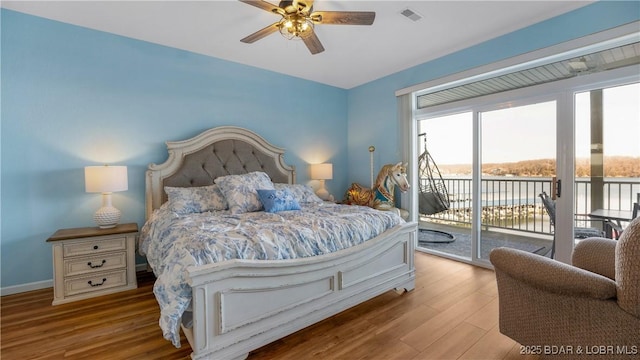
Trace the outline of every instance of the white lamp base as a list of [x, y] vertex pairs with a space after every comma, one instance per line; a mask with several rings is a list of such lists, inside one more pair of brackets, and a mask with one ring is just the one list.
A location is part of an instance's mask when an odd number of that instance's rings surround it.
[[324, 180], [320, 180], [320, 188], [316, 191], [316, 195], [321, 199], [325, 201], [333, 201], [333, 197], [324, 186]]
[[103, 229], [115, 227], [118, 223], [121, 217], [121, 211], [116, 208], [111, 206], [112, 207], [101, 207], [94, 215], [94, 220], [99, 227]]
[[328, 200], [330, 195], [328, 191], [324, 188], [321, 188], [316, 191], [316, 195], [321, 199], [326, 201], [327, 200]]
[[111, 193], [103, 193], [103, 202], [102, 207], [98, 209], [94, 215], [94, 220], [99, 227], [103, 229], [112, 228], [116, 226], [120, 220], [121, 216], [121, 211], [111, 205]]

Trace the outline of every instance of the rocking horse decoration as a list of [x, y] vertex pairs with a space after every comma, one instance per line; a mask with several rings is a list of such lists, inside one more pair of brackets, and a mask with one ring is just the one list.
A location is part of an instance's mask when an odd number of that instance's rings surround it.
[[367, 206], [381, 210], [389, 210], [396, 209], [400, 213], [402, 212], [395, 207], [395, 201], [394, 196], [395, 186], [398, 186], [402, 192], [406, 192], [410, 187], [406, 175], [406, 164], [400, 162], [396, 164], [388, 164], [383, 166], [378, 174], [375, 182], [373, 188], [366, 188], [359, 184], [353, 183], [347, 191], [346, 194], [345, 204]]

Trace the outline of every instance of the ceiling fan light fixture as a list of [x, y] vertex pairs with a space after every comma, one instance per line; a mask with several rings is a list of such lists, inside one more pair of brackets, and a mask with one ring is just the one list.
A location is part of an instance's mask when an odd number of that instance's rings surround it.
[[279, 31], [282, 36], [290, 40], [294, 40], [304, 38], [312, 34], [314, 25], [312, 21], [308, 18], [296, 15], [293, 15], [288, 17], [284, 17], [278, 24]]
[[320, 40], [314, 31], [314, 25], [372, 25], [375, 18], [375, 12], [351, 11], [314, 11], [313, 6], [314, 0], [281, 0], [277, 6], [270, 1], [260, 0], [238, 0], [241, 2], [281, 16], [280, 20], [245, 37], [239, 40], [244, 43], [253, 43], [275, 32], [279, 32], [285, 38], [291, 40], [302, 40], [312, 55], [320, 53], [325, 50]]

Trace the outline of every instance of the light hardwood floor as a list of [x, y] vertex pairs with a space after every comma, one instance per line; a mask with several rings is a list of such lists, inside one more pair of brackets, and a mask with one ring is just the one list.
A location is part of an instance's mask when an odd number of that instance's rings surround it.
[[[250, 353], [249, 360], [276, 359], [298, 360], [303, 359], [390, 359], [407, 360], [430, 359], [538, 359], [519, 354], [520, 345], [498, 332], [498, 304], [496, 284], [493, 271], [421, 253], [416, 253], [417, 280], [415, 291], [401, 295], [388, 292], [333, 317]], [[0, 298], [1, 313], [0, 358], [8, 359], [189, 359], [190, 349], [184, 336], [182, 348], [177, 349], [164, 339], [157, 324], [159, 309], [152, 293], [153, 277], [147, 273], [138, 273], [139, 289], [51, 307], [52, 288], [8, 296]]]

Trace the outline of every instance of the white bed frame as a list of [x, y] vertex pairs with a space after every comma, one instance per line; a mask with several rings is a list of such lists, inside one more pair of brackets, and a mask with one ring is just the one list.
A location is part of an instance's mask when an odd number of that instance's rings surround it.
[[[417, 223], [407, 223], [392, 228], [379, 236], [360, 245], [331, 254], [301, 259], [273, 261], [255, 260], [235, 260], [189, 269], [189, 283], [193, 290], [192, 308], [193, 328], [182, 328], [193, 350], [192, 359], [245, 359], [251, 351], [390, 290], [401, 292], [413, 290], [415, 283], [414, 252], [417, 233]], [[162, 165], [150, 164], [146, 174], [147, 217], [166, 200], [163, 188], [165, 178], [185, 170], [182, 166], [184, 158], [223, 139], [232, 139], [250, 144], [273, 159], [280, 178], [285, 175], [289, 183], [295, 183], [295, 169], [285, 164], [283, 160], [284, 150], [270, 144], [260, 136], [248, 130], [236, 127], [226, 126], [208, 130], [189, 140], [167, 143], [169, 158]]]

